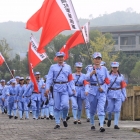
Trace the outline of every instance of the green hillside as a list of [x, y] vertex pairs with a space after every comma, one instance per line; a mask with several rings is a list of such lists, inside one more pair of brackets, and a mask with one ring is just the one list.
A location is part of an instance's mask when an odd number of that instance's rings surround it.
[[[29, 39], [31, 32], [31, 31], [25, 29], [25, 23], [21, 22], [16, 22], [10, 21], [8, 22], [0, 23], [0, 39], [1, 39], [5, 38], [7, 41], [10, 47], [13, 51], [11, 53], [11, 57], [13, 57], [16, 53], [19, 54], [19, 53], [24, 56], [24, 54], [25, 56], [28, 48], [29, 40]], [[105, 14], [99, 17], [92, 19], [91, 19], [90, 23], [91, 22], [90, 26], [102, 26], [119, 25], [125, 25], [136, 24], [140, 24], [140, 14], [139, 14], [135, 12], [129, 12], [120, 11], [110, 14]], [[81, 25], [85, 24], [88, 20], [89, 19], [84, 19], [80, 18], [79, 20], [80, 24]], [[39, 41], [40, 32], [34, 33], [32, 32]], [[62, 33], [66, 35], [73, 33], [70, 31], [66, 31]]]

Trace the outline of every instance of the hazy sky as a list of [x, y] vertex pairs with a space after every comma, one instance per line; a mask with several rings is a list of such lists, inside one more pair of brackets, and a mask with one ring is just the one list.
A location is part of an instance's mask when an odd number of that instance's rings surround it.
[[[78, 18], [82, 17], [83, 18], [89, 18], [89, 15], [92, 14], [94, 18], [105, 13], [109, 13], [107, 14], [117, 11], [124, 11], [128, 8], [130, 7], [135, 11], [139, 13], [140, 13], [140, 0], [72, 0], [73, 4], [77, 14]], [[3, 22], [11, 20], [12, 21], [21, 21], [26, 22], [41, 6], [44, 0], [0, 0], [0, 22]]]

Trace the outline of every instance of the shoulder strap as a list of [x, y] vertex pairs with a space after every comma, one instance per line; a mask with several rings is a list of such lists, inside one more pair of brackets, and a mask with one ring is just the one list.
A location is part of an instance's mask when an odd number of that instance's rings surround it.
[[[95, 78], [96, 76], [97, 83], [100, 89], [101, 84], [100, 86], [99, 80], [97, 76], [97, 73], [95, 73]], [[93, 70], [95, 70], [94, 66], [93, 65]]]
[[109, 88], [113, 88], [112, 87], [116, 81], [118, 77], [118, 74], [117, 76], [113, 82], [110, 87], [109, 87], [107, 92], [111, 89]]
[[79, 79], [80, 79], [81, 75], [80, 74], [76, 82], [75, 81], [75, 86], [77, 84]]
[[3, 87], [1, 91], [2, 94], [2, 90], [3, 91], [5, 87]]
[[61, 72], [63, 68], [63, 65], [59, 72], [57, 76], [56, 77], [55, 81], [56, 81]]

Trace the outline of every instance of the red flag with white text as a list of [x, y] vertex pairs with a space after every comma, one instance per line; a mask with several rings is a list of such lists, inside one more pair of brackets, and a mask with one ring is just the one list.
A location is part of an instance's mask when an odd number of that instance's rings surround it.
[[89, 43], [90, 39], [89, 38], [89, 28], [90, 22], [87, 22], [82, 28], [83, 38], [84, 36], [85, 42], [85, 43]]
[[41, 8], [27, 21], [26, 25], [26, 29], [37, 31], [42, 27], [42, 32], [38, 49], [37, 51], [40, 52], [46, 46], [47, 46], [54, 37], [64, 30], [80, 30], [80, 28], [76, 14], [72, 3], [71, 0], [45, 0]]
[[[60, 52], [64, 52], [65, 54], [64, 60], [67, 60], [69, 57], [69, 50], [80, 44], [85, 44], [85, 41], [82, 33], [79, 29], [79, 31], [76, 31], [67, 41], [65, 45], [61, 48]], [[56, 60], [56, 56], [55, 59], [53, 60]]]
[[[78, 44], [82, 44], [89, 43], [89, 28], [90, 22], [87, 22], [82, 28], [82, 34], [80, 30], [74, 33], [68, 40], [65, 45], [61, 48], [60, 52], [64, 52], [65, 54], [65, 59], [64, 57], [65, 60], [69, 58], [69, 50], [74, 47], [78, 45]], [[56, 60], [56, 59], [57, 58], [53, 59]]]
[[0, 65], [2, 65], [5, 61], [5, 60], [1, 53], [0, 54]]
[[33, 68], [34, 68], [41, 62], [48, 57], [46, 53], [45, 54], [45, 50], [43, 51], [41, 52], [43, 53], [39, 53], [37, 52], [38, 44], [33, 36], [30, 37], [29, 49], [28, 54], [29, 52], [28, 58], [29, 56], [29, 63], [31, 63]]

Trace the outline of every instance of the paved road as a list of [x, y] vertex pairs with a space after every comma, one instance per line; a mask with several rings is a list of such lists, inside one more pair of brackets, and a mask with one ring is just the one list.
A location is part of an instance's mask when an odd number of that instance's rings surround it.
[[9, 120], [7, 116], [8, 115], [4, 115], [0, 114], [0, 140], [94, 140], [126, 140], [124, 139], [131, 140], [140, 140], [140, 134], [138, 133], [132, 132], [132, 128], [135, 127], [140, 127], [140, 120], [139, 122], [125, 121], [121, 121], [119, 126], [122, 129], [118, 130], [114, 130], [112, 125], [111, 129], [105, 126], [106, 130], [104, 133], [100, 133], [99, 130], [98, 121], [96, 121], [96, 131], [91, 131], [90, 128], [90, 124], [86, 122], [85, 118], [84, 120], [83, 118], [82, 123], [81, 125], [74, 125], [72, 119], [68, 121], [69, 126], [66, 128], [63, 127], [63, 124], [61, 124], [61, 129], [57, 130], [53, 129], [55, 125], [54, 121], [45, 119], [43, 120], [34, 120], [31, 118], [28, 120], [15, 120], [13, 119]]

